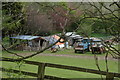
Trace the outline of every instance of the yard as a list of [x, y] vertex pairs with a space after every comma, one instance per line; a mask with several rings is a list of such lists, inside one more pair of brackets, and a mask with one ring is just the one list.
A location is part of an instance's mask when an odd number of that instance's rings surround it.
[[[118, 59], [120, 55], [120, 29], [119, 25], [120, 25], [118, 13], [119, 13], [120, 7], [118, 2], [112, 1], [110, 3], [105, 1], [101, 2], [102, 1], [94, 2], [95, 1], [85, 2], [85, 3], [78, 0], [78, 2], [63, 2], [65, 1], [51, 2], [43, 3], [38, 1], [38, 2], [1, 2], [2, 26], [1, 31], [2, 33], [0, 37], [1, 44], [0, 47], [4, 51], [0, 52], [2, 62], [0, 70], [7, 67], [8, 70], [15, 69], [19, 72], [20, 71], [24, 71], [32, 73], [39, 78], [44, 78], [44, 69], [45, 67], [45, 75], [48, 75], [63, 78], [80, 79], [78, 78], [92, 80], [94, 79], [101, 80], [101, 77], [106, 78], [105, 80], [110, 79], [116, 77], [120, 77], [118, 66], [119, 64]], [[13, 78], [32, 78], [34, 77], [24, 75], [20, 73], [18, 74], [7, 72], [0, 72], [0, 78], [5, 78], [9, 79], [10, 78], [13, 80]], [[12, 55], [15, 53], [24, 57], [25, 57], [29, 64], [35, 64], [38, 66], [25, 64], [23, 61], [17, 62], [19, 61], [13, 62], [7, 62], [6, 58], [12, 58], [7, 61], [18, 59], [18, 56]], [[31, 58], [30, 54], [36, 53]], [[108, 52], [107, 61], [105, 57]], [[55, 53], [57, 47], [59, 50]], [[43, 52], [37, 55], [36, 54], [40, 52], [38, 51]], [[12, 54], [8, 51], [15, 52]], [[102, 77], [100, 74], [106, 75]], [[52, 68], [56, 66], [58, 68]], [[23, 60], [26, 62], [27, 64], [27, 61]], [[103, 54], [96, 54], [101, 53]], [[84, 72], [77, 72], [82, 71]], [[108, 73], [113, 72], [115, 73]], [[91, 74], [96, 73], [97, 74]]]
[[[84, 53], [86, 54], [78, 53], [74, 53], [74, 50], [70, 49], [64, 49], [66, 50], [61, 50], [55, 53], [50, 53], [50, 51], [48, 50], [43, 53], [40, 54], [29, 59], [28, 60], [40, 62], [52, 63], [57, 64], [73, 66], [85, 68], [91, 69], [95, 69], [98, 70], [97, 66], [95, 64], [94, 55], [89, 52]], [[97, 75], [88, 73], [73, 71], [62, 69], [52, 68], [47, 67], [45, 73], [47, 75], [55, 76], [65, 78], [100, 78], [100, 75]], [[118, 61], [114, 59], [112, 59], [109, 55], [108, 61], [109, 71], [112, 72], [118, 72]], [[105, 71], [106, 69], [106, 64], [104, 58], [105, 54], [97, 54], [99, 61], [99, 65], [101, 70]], [[20, 68], [20, 70], [23, 70], [36, 73], [37, 71], [37, 66], [28, 65], [22, 64]], [[17, 64], [19, 63], [3, 62], [2, 66], [7, 68], [10, 69], [12, 68], [17, 69], [19, 68]], [[25, 56], [31, 54], [35, 52], [23, 51], [14, 51], [20, 54]], [[4, 51], [3, 52], [2, 54], [3, 56], [14, 57], [13, 55], [8, 55], [10, 54]], [[3, 73], [3, 77], [8, 77], [8, 73]]]

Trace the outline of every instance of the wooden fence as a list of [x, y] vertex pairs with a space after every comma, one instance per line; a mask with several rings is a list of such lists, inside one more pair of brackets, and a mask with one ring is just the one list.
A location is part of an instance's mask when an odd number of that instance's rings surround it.
[[[77, 71], [89, 73], [97, 74], [101, 75], [105, 75], [106, 76], [106, 80], [114, 80], [114, 77], [116, 77], [120, 78], [120, 73], [107, 72], [103, 71], [96, 70], [83, 68], [70, 66], [56, 64], [46, 63], [44, 63], [33, 61], [24, 60], [25, 64], [29, 64], [38, 66], [38, 72], [36, 73], [27, 72], [23, 71], [15, 70], [11, 69], [13, 70], [9, 70], [4, 68], [0, 68], [0, 70], [8, 72], [12, 72], [11, 71], [14, 73], [19, 73], [20, 72], [25, 75], [37, 77], [38, 80], [44, 80], [44, 78], [48, 79], [57, 80], [69, 80], [71, 79], [62, 78], [51, 76], [46, 75], [44, 74], [45, 70], [45, 67], [49, 67], [56, 68], [64, 69]], [[9, 60], [9, 58], [6, 58], [1, 61], [3, 61], [16, 62], [13, 60]]]

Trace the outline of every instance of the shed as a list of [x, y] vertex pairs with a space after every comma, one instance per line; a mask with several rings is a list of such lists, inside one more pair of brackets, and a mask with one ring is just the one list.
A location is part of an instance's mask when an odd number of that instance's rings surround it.
[[42, 36], [38, 36], [26, 35], [19, 35], [15, 37], [11, 37], [11, 38], [19, 40], [21, 43], [21, 40], [23, 40], [21, 44], [16, 47], [16, 49], [21, 50], [34, 51], [36, 51], [42, 49], [43, 45], [43, 43], [45, 40], [40, 37]]
[[[25, 35], [19, 35], [15, 37], [10, 37], [14, 39], [18, 39], [19, 41], [23, 40], [23, 42], [15, 48], [17, 48], [17, 50], [21, 50], [34, 51], [40, 50], [45, 48], [52, 44], [54, 44], [60, 37], [56, 35], [48, 36], [43, 36], [45, 37], [39, 36]], [[64, 42], [63, 44], [64, 39], [61, 39], [60, 42], [59, 42], [55, 44], [56, 48], [60, 48], [64, 47]]]

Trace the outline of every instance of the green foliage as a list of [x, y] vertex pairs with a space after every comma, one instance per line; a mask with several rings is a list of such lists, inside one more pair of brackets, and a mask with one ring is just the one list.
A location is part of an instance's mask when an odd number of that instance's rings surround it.
[[109, 39], [111, 35], [106, 33], [92, 33], [91, 36], [92, 37], [102, 38], [105, 39]]
[[2, 18], [3, 24], [2, 25], [2, 29], [4, 33], [4, 34], [8, 34], [9, 30], [11, 32], [15, 32], [16, 30], [20, 30], [19, 29], [24, 23], [24, 16], [26, 16], [22, 13], [24, 13], [22, 9], [23, 9], [23, 3], [17, 2], [3, 2], [2, 5]]
[[77, 19], [76, 21], [71, 23], [69, 27], [66, 27], [66, 29], [69, 33], [70, 32], [74, 30], [77, 29], [77, 26], [78, 28], [80, 23]]
[[91, 35], [91, 31], [92, 31], [91, 27], [93, 23], [90, 19], [86, 19], [80, 22], [77, 22], [80, 24], [77, 24], [79, 28], [77, 29], [77, 33], [83, 35], [81, 36], [86, 36], [87, 37]]
[[[14, 66], [9, 66], [9, 67], [7, 67], [7, 70], [11, 72], [6, 72], [4, 73], [5, 78], [12, 78], [10, 80], [17, 80], [17, 79], [19, 80], [19, 78], [27, 78], [26, 76], [21, 73], [21, 67], [25, 65], [23, 65], [24, 62], [22, 61], [21, 62], [15, 62], [16, 66], [15, 65]], [[20, 71], [19, 73], [15, 74], [14, 71], [12, 70], [13, 68], [18, 69]], [[13, 79], [14, 77], [15, 79]], [[18, 78], [16, 79], [16, 78]]]
[[115, 25], [115, 22], [112, 22], [108, 20], [103, 20], [99, 19], [95, 18], [97, 19], [93, 18], [89, 18], [91, 19], [85, 19], [81, 21], [81, 24], [79, 21], [75, 23], [78, 23], [79, 29], [78, 27], [77, 33], [79, 34], [83, 34], [83, 37], [85, 33], [87, 36], [91, 36], [91, 33], [100, 33], [105, 34], [109, 34], [113, 35], [111, 34], [115, 35], [120, 32], [120, 31], [119, 27], [117, 23]]
[[5, 47], [9, 47], [9, 37], [4, 37], [2, 41], [2, 45], [3, 43]]

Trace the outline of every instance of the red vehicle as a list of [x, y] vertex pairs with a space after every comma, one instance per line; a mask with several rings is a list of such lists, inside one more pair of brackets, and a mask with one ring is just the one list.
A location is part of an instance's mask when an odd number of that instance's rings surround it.
[[105, 47], [102, 45], [101, 40], [93, 40], [92, 51], [93, 55], [95, 53], [99, 53], [100, 54], [105, 52]]

